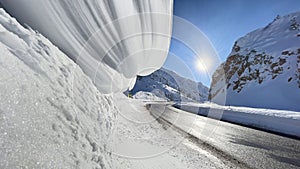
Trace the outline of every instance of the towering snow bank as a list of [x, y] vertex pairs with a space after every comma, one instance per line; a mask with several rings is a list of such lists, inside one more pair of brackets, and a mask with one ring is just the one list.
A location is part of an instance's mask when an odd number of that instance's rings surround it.
[[[283, 17], [278, 16], [274, 21], [265, 27], [252, 32], [241, 38], [236, 42], [230, 55], [214, 74], [211, 86], [210, 97], [212, 100], [225, 93], [227, 97], [226, 104], [231, 105], [245, 106], [278, 109], [283, 109], [300, 111], [299, 101], [300, 99], [300, 18], [300, 11]], [[224, 70], [226, 75], [223, 75]]]
[[0, 127], [0, 169], [23, 168], [111, 168], [111, 154], [106, 151], [106, 144], [110, 135], [117, 110], [111, 97], [100, 94], [92, 82], [75, 63], [49, 41], [41, 35], [31, 30], [25, 29], [12, 18], [2, 9], [0, 9]]
[[21, 23], [25, 23], [37, 30], [49, 39], [70, 57], [78, 63], [85, 73], [93, 79], [93, 81], [101, 92], [106, 93], [120, 91], [126, 89], [134, 84], [136, 75], [147, 75], [160, 68], [163, 64], [167, 55], [171, 36], [172, 18], [172, 12], [173, 0], [167, 0], [94, 0], [90, 1], [74, 0], [7, 0], [0, 0], [5, 8], [10, 13], [18, 19]]

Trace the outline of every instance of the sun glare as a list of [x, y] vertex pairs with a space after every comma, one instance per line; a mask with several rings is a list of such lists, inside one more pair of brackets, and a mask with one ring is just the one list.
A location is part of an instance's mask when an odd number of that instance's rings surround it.
[[196, 62], [196, 67], [198, 71], [202, 73], [202, 72], [206, 72], [206, 67], [205, 66], [199, 58]]

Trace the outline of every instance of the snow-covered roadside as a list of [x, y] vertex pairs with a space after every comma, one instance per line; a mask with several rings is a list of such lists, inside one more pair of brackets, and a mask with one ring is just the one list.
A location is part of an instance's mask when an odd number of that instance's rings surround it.
[[0, 127], [0, 168], [4, 169], [21, 168], [112, 168], [111, 154], [106, 151], [106, 145], [111, 131], [113, 127], [115, 117], [118, 112], [111, 97], [100, 94], [92, 82], [77, 65], [42, 35], [32, 30], [24, 29], [16, 20], [12, 18], [2, 9], [0, 9]]
[[190, 112], [199, 114], [235, 123], [270, 131], [297, 137], [300, 137], [300, 112], [291, 111], [283, 110], [263, 109], [259, 108], [239, 107], [235, 106], [223, 106], [212, 103], [207, 102], [205, 103], [181, 103], [180, 109]]
[[256, 114], [261, 115], [278, 117], [285, 118], [289, 118], [293, 119], [300, 120], [300, 112], [285, 110], [268, 109], [262, 108], [241, 107], [237, 106], [224, 106], [220, 105], [210, 102], [206, 102], [204, 103], [184, 103], [182, 104], [188, 105], [206, 108], [211, 108], [225, 110], [240, 112], [251, 114]]
[[[215, 154], [201, 147], [188, 138], [189, 134], [178, 132], [173, 126], [157, 121], [149, 112], [146, 107], [147, 102], [128, 98], [123, 95], [116, 95], [114, 98], [118, 108], [121, 110], [117, 117], [114, 129], [111, 136], [111, 146], [107, 149], [111, 151], [114, 163], [113, 166], [114, 169], [146, 169], [161, 168], [165, 169], [200, 168], [232, 168], [230, 167], [239, 168], [236, 165], [215, 155]], [[157, 113], [164, 112], [160, 109]]]

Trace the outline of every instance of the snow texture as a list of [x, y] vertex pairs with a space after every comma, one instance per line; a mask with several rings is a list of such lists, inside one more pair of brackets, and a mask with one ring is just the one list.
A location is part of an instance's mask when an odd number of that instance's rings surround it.
[[26, 29], [22, 26], [14, 19], [9, 16], [3, 9], [0, 9], [0, 103], [0, 169], [26, 168], [111, 168], [111, 154], [105, 150], [114, 122], [115, 117], [118, 111], [114, 105], [112, 96], [106, 96], [100, 93], [92, 82], [89, 77], [85, 75], [78, 65], [76, 64], [48, 40], [40, 34], [30, 29]]
[[7, 11], [13, 16], [17, 18], [20, 23], [29, 25], [35, 30], [39, 31], [79, 65], [83, 70], [93, 81], [99, 90], [103, 93], [107, 93], [123, 91], [133, 86], [137, 75], [143, 76], [148, 75], [161, 67], [166, 59], [170, 43], [172, 23], [172, 15], [173, 1], [169, 0], [153, 0], [149, 1], [131, 0], [101, 0], [97, 1], [67, 0], [0, 0]]
[[300, 97], [300, 30], [299, 26], [300, 20], [300, 11], [286, 16], [278, 16], [269, 24], [265, 27], [254, 31], [239, 39], [235, 44], [231, 53], [226, 62], [222, 64], [214, 74], [212, 81], [210, 95], [210, 99], [215, 100], [222, 95], [226, 95], [226, 105], [232, 105], [250, 107], [277, 109], [300, 111], [299, 101]]

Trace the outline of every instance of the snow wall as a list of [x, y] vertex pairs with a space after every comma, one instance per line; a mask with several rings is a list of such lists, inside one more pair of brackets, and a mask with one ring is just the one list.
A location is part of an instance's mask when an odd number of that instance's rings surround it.
[[134, 86], [135, 80], [137, 75], [145, 76], [160, 68], [163, 64], [167, 56], [169, 48], [172, 26], [172, 16], [173, 0], [94, 0], [90, 1], [74, 0], [0, 0], [5, 9], [21, 23], [28, 25], [32, 28], [40, 32], [49, 39], [80, 66], [83, 70], [93, 81], [99, 90], [103, 93], [110, 93], [123, 91]]

